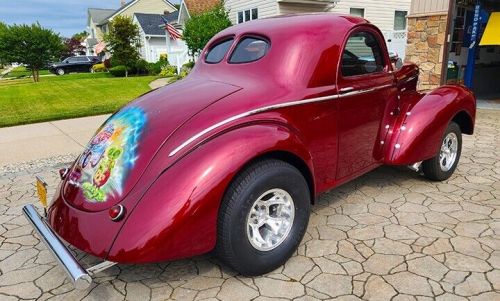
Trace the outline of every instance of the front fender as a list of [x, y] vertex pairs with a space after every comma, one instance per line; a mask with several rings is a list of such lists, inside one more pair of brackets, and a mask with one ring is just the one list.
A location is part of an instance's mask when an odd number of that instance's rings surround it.
[[385, 163], [391, 165], [406, 165], [432, 158], [438, 153], [443, 135], [449, 123], [460, 114], [467, 114], [472, 130], [475, 118], [476, 106], [475, 98], [470, 90], [462, 86], [453, 85], [439, 87], [426, 95], [410, 92], [402, 95], [402, 110], [393, 126], [393, 135], [386, 150]]
[[253, 124], [227, 132], [203, 144], [178, 161], [159, 176], [128, 216], [114, 242], [108, 255], [108, 260], [126, 263], [144, 263], [178, 259], [203, 254], [213, 249], [216, 242], [217, 220], [220, 203], [227, 188], [233, 178], [249, 161], [268, 152], [277, 151], [287, 151], [301, 158], [312, 169], [311, 157], [298, 137], [290, 130], [284, 126], [275, 124]]

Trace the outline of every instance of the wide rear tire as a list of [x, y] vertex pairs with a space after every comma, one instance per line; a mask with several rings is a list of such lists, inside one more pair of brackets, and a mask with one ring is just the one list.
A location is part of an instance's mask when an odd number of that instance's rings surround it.
[[310, 212], [310, 192], [307, 182], [299, 171], [294, 166], [279, 160], [270, 159], [256, 162], [237, 175], [228, 189], [223, 199], [218, 218], [218, 233], [216, 249], [216, 253], [222, 261], [240, 273], [249, 276], [265, 274], [279, 267], [293, 254], [298, 247], [306, 230]]
[[422, 166], [424, 175], [429, 179], [435, 181], [444, 181], [451, 177], [457, 166], [461, 155], [462, 145], [462, 135], [461, 130], [458, 124], [454, 122], [451, 122], [446, 130], [441, 142], [441, 146], [439, 152], [435, 157], [423, 162]]

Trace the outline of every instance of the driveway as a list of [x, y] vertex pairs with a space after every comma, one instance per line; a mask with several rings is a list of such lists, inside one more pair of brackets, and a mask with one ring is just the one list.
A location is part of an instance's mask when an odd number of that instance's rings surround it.
[[[321, 196], [314, 207], [307, 233], [297, 253], [284, 266], [265, 276], [249, 278], [237, 275], [209, 255], [175, 262], [143, 265], [118, 265], [98, 275], [92, 288], [87, 291], [75, 291], [58, 265], [21, 215], [21, 206], [29, 202], [35, 202], [33, 179], [35, 174], [46, 178], [53, 190], [57, 182], [57, 168], [67, 165], [67, 157], [41, 161], [33, 165], [15, 165], [0, 173], [0, 300], [28, 299], [51, 300], [168, 300], [279, 300], [283, 299], [312, 300], [338, 299], [343, 300], [430, 300], [500, 300], [500, 111], [479, 111], [477, 129], [475, 136], [464, 136], [463, 156], [455, 176], [443, 183], [430, 182], [404, 168], [383, 167]], [[88, 262], [93, 258], [85, 257], [83, 261]]]

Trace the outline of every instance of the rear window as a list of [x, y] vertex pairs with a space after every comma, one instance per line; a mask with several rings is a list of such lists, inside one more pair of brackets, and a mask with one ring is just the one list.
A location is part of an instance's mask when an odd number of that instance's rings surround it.
[[256, 61], [265, 56], [269, 49], [269, 42], [265, 40], [253, 37], [246, 37], [241, 40], [235, 48], [229, 60], [229, 63], [244, 63]]
[[208, 52], [204, 60], [208, 63], [219, 63], [224, 57], [231, 45], [233, 41], [233, 39], [229, 39], [219, 43], [212, 47]]

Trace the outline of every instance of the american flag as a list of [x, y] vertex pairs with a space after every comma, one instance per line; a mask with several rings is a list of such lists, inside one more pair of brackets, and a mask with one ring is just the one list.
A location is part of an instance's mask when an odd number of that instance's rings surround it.
[[173, 40], [176, 40], [181, 38], [182, 36], [179, 31], [164, 18], [162, 16], [162, 19], [165, 24], [165, 29]]

